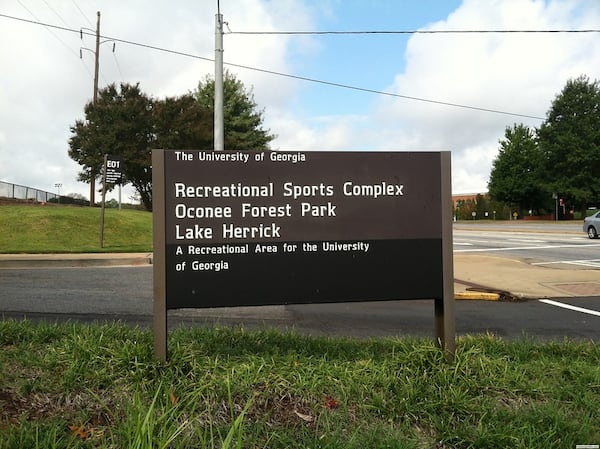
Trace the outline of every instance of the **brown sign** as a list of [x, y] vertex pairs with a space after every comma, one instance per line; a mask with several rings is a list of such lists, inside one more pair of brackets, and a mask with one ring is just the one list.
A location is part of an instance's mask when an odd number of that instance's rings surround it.
[[166, 309], [298, 303], [405, 299], [441, 299], [447, 289], [446, 273], [451, 272], [451, 196], [449, 186], [449, 153], [427, 152], [232, 152], [156, 150], [153, 161], [155, 228], [155, 269], [163, 272]]

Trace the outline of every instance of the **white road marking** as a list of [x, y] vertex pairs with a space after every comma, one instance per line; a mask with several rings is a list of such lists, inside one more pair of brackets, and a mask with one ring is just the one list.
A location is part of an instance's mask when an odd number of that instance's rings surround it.
[[547, 243], [547, 240], [529, 239], [507, 239], [507, 241], [522, 243]]
[[567, 264], [590, 267], [600, 268], [600, 259], [594, 259], [590, 260], [566, 260], [547, 262], [539, 262], [533, 263], [530, 265], [540, 265], [563, 264]]
[[600, 317], [600, 312], [598, 311], [583, 308], [551, 300], [545, 299], [541, 299], [538, 301], [546, 304], [571, 310], [588, 314]]
[[513, 247], [491, 248], [479, 248], [458, 250], [454, 252], [482, 252], [505, 251], [528, 250], [541, 249], [548, 249], [571, 248], [579, 248], [600, 247], [600, 244], [584, 245], [549, 245], [531, 246]]
[[[495, 243], [498, 241], [484, 240], [478, 240], [470, 238], [467, 239], [463, 238], [462, 241], [466, 241], [470, 242], [474, 244], [478, 243], [483, 244], [490, 244]], [[460, 238], [456, 238], [455, 241], [459, 241], [461, 240]]]

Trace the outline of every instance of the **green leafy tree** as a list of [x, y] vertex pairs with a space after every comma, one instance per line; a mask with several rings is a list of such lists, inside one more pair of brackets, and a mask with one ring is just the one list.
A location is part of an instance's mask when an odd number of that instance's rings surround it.
[[[223, 87], [224, 108], [223, 112], [224, 118], [224, 149], [229, 150], [252, 150], [261, 151], [269, 149], [269, 143], [276, 137], [263, 128], [263, 111], [258, 110], [252, 91], [246, 90], [242, 82], [233, 75], [226, 71], [224, 74]], [[194, 95], [198, 102], [213, 113], [213, 121], [214, 119], [214, 79], [207, 76], [199, 85]], [[210, 147], [214, 149], [214, 137]]]
[[460, 200], [458, 203], [456, 208], [454, 212], [454, 216], [459, 220], [467, 220], [474, 219], [472, 213], [476, 212], [477, 206], [475, 199], [468, 199], [466, 200]]
[[501, 140], [499, 152], [493, 163], [488, 186], [489, 195], [493, 201], [507, 203], [517, 207], [521, 210], [539, 210], [547, 207], [552, 195], [545, 189], [542, 181], [543, 157], [536, 140], [536, 132], [523, 124], [516, 124], [511, 127], [507, 127], [505, 131], [505, 139]]
[[170, 149], [204, 149], [211, 148], [212, 142], [212, 112], [198, 103], [192, 94], [187, 94], [176, 98], [169, 98], [159, 101], [155, 101], [154, 108], [154, 120], [155, 142], [153, 143], [155, 148]]
[[[155, 148], [174, 149], [213, 149], [214, 83], [207, 78], [195, 93], [160, 100], [149, 97], [141, 91], [138, 84], [134, 85], [123, 83], [118, 87], [112, 84], [99, 91], [97, 104], [89, 103], [84, 108], [85, 120], [77, 120], [71, 128], [72, 135], [69, 140], [69, 156], [83, 166], [78, 179], [90, 183], [92, 188], [101, 171], [104, 154], [121, 155], [123, 162], [124, 183], [130, 182], [134, 187], [142, 203], [147, 210], [152, 210], [152, 199], [151, 150]], [[254, 101], [252, 94], [246, 91], [242, 83], [227, 73], [224, 82], [225, 149], [233, 150], [265, 150], [274, 136], [262, 128], [263, 118]]]
[[545, 168], [544, 172], [546, 175], [544, 181], [550, 190], [557, 193], [568, 202], [582, 209], [591, 204], [597, 205], [600, 200], [600, 185], [596, 180], [600, 171], [600, 83], [596, 80], [592, 82], [584, 75], [567, 82], [561, 93], [556, 96], [547, 115], [539, 130], [539, 144], [544, 156]]
[[[510, 219], [510, 207], [503, 203], [491, 200], [488, 195], [477, 194], [474, 198], [458, 201], [454, 213], [455, 218], [459, 220], [506, 219]], [[475, 212], [475, 216], [473, 216], [473, 212]]]
[[119, 89], [116, 85], [112, 84], [99, 91], [97, 104], [88, 103], [85, 107], [85, 120], [78, 120], [71, 129], [72, 135], [69, 141], [69, 156], [83, 166], [78, 179], [92, 183], [101, 172], [104, 154], [121, 155], [123, 162], [124, 183], [130, 182], [137, 192], [142, 203], [147, 210], [152, 210], [152, 194], [151, 149], [156, 148], [183, 149], [205, 148], [210, 140], [210, 113], [197, 102], [191, 94], [160, 100], [153, 99], [142, 92], [138, 85], [121, 84]]
[[69, 156], [83, 166], [83, 170], [79, 173], [79, 179], [83, 181], [94, 182], [101, 172], [104, 154], [120, 155], [123, 159], [123, 168], [124, 182], [131, 182], [140, 195], [144, 205], [151, 204], [151, 179], [148, 148], [153, 135], [152, 116], [154, 101], [140, 91], [139, 85], [121, 84], [119, 89], [114, 83], [98, 92], [97, 104], [87, 103], [84, 109], [86, 120], [77, 120], [71, 128], [72, 135], [69, 141]]

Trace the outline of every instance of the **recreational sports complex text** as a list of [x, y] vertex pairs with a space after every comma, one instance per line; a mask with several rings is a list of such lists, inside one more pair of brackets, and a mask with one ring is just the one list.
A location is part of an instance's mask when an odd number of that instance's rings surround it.
[[[259, 185], [248, 185], [241, 183], [234, 183], [227, 185], [191, 185], [181, 182], [173, 183], [175, 201], [194, 199], [210, 201], [237, 200], [237, 205], [199, 205], [186, 201], [176, 202], [173, 213], [176, 220], [225, 220], [218, 229], [198, 223], [189, 226], [174, 224], [175, 240], [212, 240], [218, 231], [222, 240], [244, 240], [248, 239], [273, 240], [285, 238], [285, 226], [277, 219], [298, 217], [304, 219], [324, 220], [338, 216], [340, 206], [334, 201], [336, 196], [367, 198], [375, 200], [379, 198], [392, 196], [399, 197], [404, 196], [404, 184], [382, 181], [375, 184], [360, 184], [348, 180], [337, 186], [321, 182], [315, 185], [300, 185], [288, 181], [277, 185], [273, 182]], [[251, 226], [241, 226], [226, 220], [234, 218], [244, 220], [259, 219], [264, 221]], [[277, 199], [285, 199], [284, 203], [255, 204], [252, 199], [260, 199], [270, 201]]]

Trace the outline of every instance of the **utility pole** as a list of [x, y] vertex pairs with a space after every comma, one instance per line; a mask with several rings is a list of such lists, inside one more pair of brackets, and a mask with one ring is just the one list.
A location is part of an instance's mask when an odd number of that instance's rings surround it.
[[95, 62], [94, 81], [93, 104], [95, 105], [97, 101], [98, 88], [99, 68], [99, 58], [100, 36], [100, 18], [101, 14], [99, 10], [97, 13], [96, 40], [95, 49]]
[[[113, 54], [115, 51], [114, 39], [109, 39], [104, 41], [100, 41], [100, 20], [101, 14], [99, 10], [97, 13], [97, 21], [95, 33], [96, 37], [95, 46], [95, 50], [85, 47], [80, 47], [80, 57], [82, 57], [82, 50], [85, 50], [94, 53], [95, 64], [94, 71], [94, 75], [93, 98], [92, 103], [94, 106], [97, 104], [98, 94], [99, 70], [99, 55], [100, 45], [107, 42], [113, 42]], [[91, 170], [90, 187], [90, 206], [95, 206], [95, 187], [96, 175], [98, 174]], [[81, 39], [83, 39], [83, 27], [80, 31]], [[86, 27], [85, 30], [95, 31]]]
[[215, 20], [215, 80], [214, 84], [215, 88], [214, 97], [214, 151], [220, 151], [224, 150], [224, 116], [223, 107], [224, 101], [223, 72], [223, 17], [220, 13], [220, 9], [219, 2], [217, 2], [218, 9]]
[[[96, 105], [97, 101], [98, 91], [99, 65], [99, 58], [100, 36], [100, 18], [101, 14], [99, 10], [97, 14], [96, 39], [94, 55], [95, 55], [95, 60], [93, 100], [93, 105]], [[92, 170], [91, 174], [90, 183], [90, 207], [93, 207], [95, 204], [95, 179], [96, 173]]]

